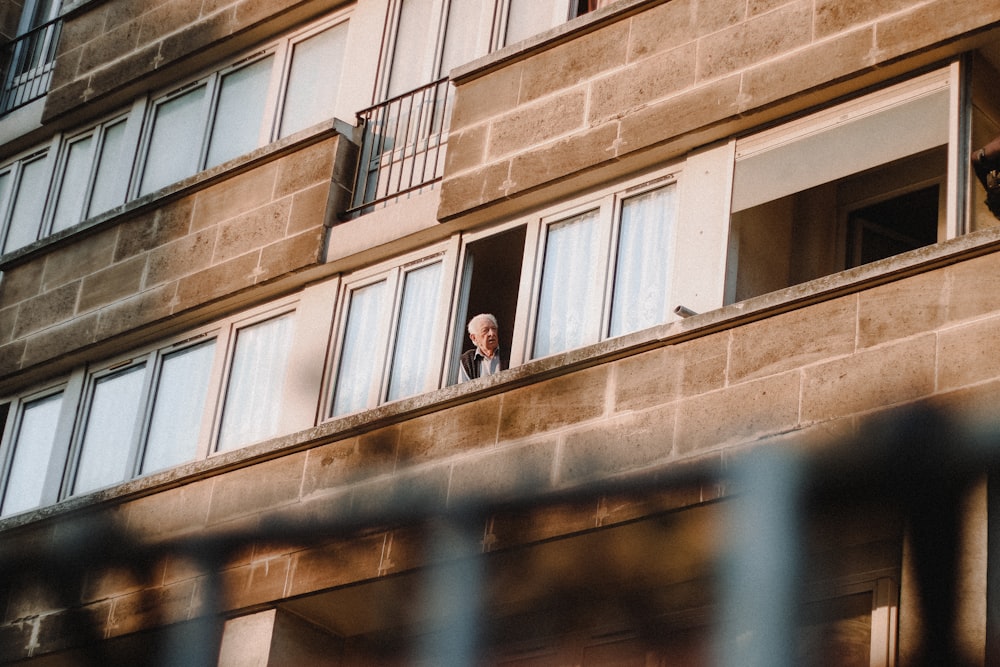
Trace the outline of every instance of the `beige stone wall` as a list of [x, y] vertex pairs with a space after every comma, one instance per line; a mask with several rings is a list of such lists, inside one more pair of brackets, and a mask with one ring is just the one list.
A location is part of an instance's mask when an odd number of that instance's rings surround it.
[[[336, 6], [346, 4], [346, 0], [214, 0], [206, 2], [199, 0], [109, 0], [98, 3], [88, 3], [65, 19], [51, 87], [46, 102], [45, 118], [53, 118], [141, 82], [148, 88], [153, 77], [180, 67], [190, 70], [199, 66], [197, 58], [210, 46], [216, 56], [244, 48], [247, 42], [275, 32], [276, 28], [319, 15]], [[254, 32], [263, 25], [268, 25], [267, 32]]]
[[887, 68], [898, 58], [950, 43], [954, 36], [1000, 22], [1000, 6], [990, 2], [973, 9], [955, 0], [773, 0], [753, 3], [742, 0], [671, 0], [667, 2], [627, 3], [642, 10], [620, 15], [577, 39], [529, 51], [524, 58], [499, 68], [459, 73], [439, 216], [446, 220], [490, 203], [519, 196], [539, 187], [673, 143], [675, 155], [712, 139], [711, 127], [731, 122], [751, 123], [753, 115], [779, 102], [796, 98], [847, 77]]
[[74, 236], [71, 244], [50, 246], [4, 270], [0, 291], [0, 378], [127, 333], [321, 263], [324, 254], [326, 226], [332, 219], [331, 202], [343, 196], [343, 185], [336, 174], [338, 149], [348, 142], [335, 135], [239, 172], [226, 173], [218, 180], [147, 205], [135, 214], [114, 218], [91, 233]]
[[[418, 503], [428, 511], [453, 507], [467, 497], [510, 498], [525, 490], [544, 493], [640, 470], [675, 470], [692, 461], [721, 471], [748, 446], [780, 443], [806, 449], [823, 447], [870, 427], [872, 419], [901, 406], [922, 402], [968, 412], [992, 408], [1000, 397], [1000, 361], [987, 343], [1000, 335], [1000, 253], [994, 252], [906, 278], [718, 330], [549, 377], [526, 377], [497, 393], [467, 393], [400, 422], [371, 424], [368, 431], [343, 435], [363, 423], [350, 418], [328, 422], [297, 436], [288, 454], [270, 448], [269, 458], [95, 511], [144, 538], [160, 543], [264, 528], [277, 518], [299, 521], [346, 520], [390, 509], [394, 503]], [[374, 526], [362, 536], [297, 546], [278, 540], [240, 549], [224, 565], [225, 608], [235, 610], [409, 570], [426, 563], [417, 528], [380, 529]], [[112, 638], [153, 624], [191, 619], [202, 609], [203, 575], [186, 559], [168, 555], [149, 584], [113, 572], [94, 577], [78, 598], [103, 633]], [[728, 490], [714, 482], [671, 488], [661, 497], [639, 501], [602, 496], [585, 505], [558, 507], [533, 515], [492, 516], [482, 528], [484, 550], [496, 550], [644, 516], [654, 510], [685, 507], [726, 496]], [[24, 646], [9, 638], [52, 637], [67, 613], [43, 598], [30, 595], [27, 603], [11, 592], [7, 612], [0, 625], [0, 646]], [[8, 534], [5, 545], [38, 544], [66, 529], [57, 520]], [[981, 588], [980, 575], [970, 570], [962, 586]]]

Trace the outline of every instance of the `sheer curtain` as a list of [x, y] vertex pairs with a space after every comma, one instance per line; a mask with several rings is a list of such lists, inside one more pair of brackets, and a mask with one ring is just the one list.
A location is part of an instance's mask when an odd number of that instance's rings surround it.
[[609, 336], [618, 336], [658, 324], [665, 320], [669, 269], [667, 262], [674, 218], [675, 186], [671, 185], [663, 188], [627, 199], [623, 202], [619, 229]]
[[14, 195], [14, 204], [3, 252], [9, 252], [30, 244], [39, 237], [39, 222], [42, 218], [48, 181], [45, 164], [46, 160], [44, 155], [23, 163], [20, 176]]
[[277, 431], [281, 396], [283, 391], [293, 322], [292, 314], [288, 314], [244, 328], [238, 332], [224, 405], [218, 447], [220, 451], [236, 448], [275, 435]]
[[600, 325], [602, 293], [601, 282], [599, 224], [599, 210], [594, 210], [548, 226], [533, 346], [533, 357], [542, 357], [596, 341]]
[[280, 128], [280, 137], [284, 137], [334, 116], [334, 108], [339, 86], [346, 44], [348, 23], [343, 22], [294, 45]]
[[378, 378], [376, 371], [381, 365], [380, 352], [375, 349], [372, 343], [375, 333], [379, 331], [385, 296], [387, 289], [385, 280], [355, 290], [351, 293], [346, 328], [335, 388], [332, 416], [342, 415], [369, 407], [371, 389]]
[[46, 478], [51, 462], [58, 420], [64, 395], [60, 392], [28, 403], [23, 408], [14, 451], [0, 513], [4, 516], [38, 507], [42, 504]]
[[428, 333], [433, 330], [440, 289], [442, 266], [440, 261], [406, 273], [390, 373], [388, 400], [394, 400], [419, 393], [427, 388], [430, 376], [437, 363], [427, 348]]
[[215, 351], [215, 341], [211, 340], [167, 355], [163, 359], [153, 401], [153, 407], [141, 469], [143, 474], [180, 464], [195, 459], [212, 364]]
[[[151, 134], [141, 181], [140, 195], [145, 195], [197, 172], [201, 142], [201, 136], [204, 126], [203, 104], [206, 88], [204, 84], [184, 94], [160, 104], [155, 109]], [[198, 133], [196, 137], [192, 137], [192, 132]]]
[[269, 56], [230, 72], [221, 77], [217, 103], [212, 126], [208, 153], [205, 167], [210, 168], [253, 150], [259, 145], [268, 87], [274, 56]]
[[84, 493], [124, 480], [128, 475], [129, 454], [133, 444], [144, 380], [145, 364], [140, 364], [96, 380], [90, 402], [73, 489], [73, 493]]

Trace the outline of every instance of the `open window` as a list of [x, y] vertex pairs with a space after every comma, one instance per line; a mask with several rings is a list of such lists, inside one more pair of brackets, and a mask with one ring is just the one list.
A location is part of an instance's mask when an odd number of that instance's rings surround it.
[[731, 303], [955, 237], [959, 230], [958, 206], [950, 204], [957, 189], [957, 174], [948, 165], [957, 163], [959, 149], [952, 137], [959, 121], [956, 116], [957, 64], [736, 141], [726, 302]]

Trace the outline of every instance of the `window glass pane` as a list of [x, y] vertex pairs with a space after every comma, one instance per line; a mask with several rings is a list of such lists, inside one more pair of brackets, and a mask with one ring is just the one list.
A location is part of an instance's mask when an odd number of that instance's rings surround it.
[[433, 373], [437, 367], [437, 361], [428, 351], [428, 335], [433, 329], [439, 297], [442, 264], [438, 262], [406, 273], [390, 374], [388, 399], [393, 400], [416, 394], [427, 389]]
[[446, 76], [451, 69], [488, 53], [489, 49], [489, 26], [483, 19], [492, 19], [493, 0], [451, 0], [448, 13], [441, 66], [438, 75], [440, 77]]
[[60, 187], [52, 224], [52, 231], [57, 232], [80, 222], [89, 179], [93, 156], [94, 137], [91, 135], [73, 142], [69, 145], [61, 179]]
[[292, 315], [285, 315], [242, 329], [238, 332], [224, 405], [218, 448], [221, 452], [270, 437], [277, 433], [281, 396], [283, 391], [293, 320]]
[[379, 355], [372, 345], [373, 334], [379, 330], [379, 322], [386, 291], [386, 282], [382, 281], [353, 291], [351, 295], [343, 346], [337, 378], [332, 412], [334, 416], [356, 411], [368, 407], [371, 388], [378, 379], [376, 371], [381, 365]]
[[139, 364], [114, 374], [98, 378], [93, 388], [74, 486], [74, 494], [82, 493], [107, 486], [124, 480], [129, 476], [128, 465], [142, 391], [145, 364]]
[[432, 11], [432, 0], [403, 0], [391, 66], [388, 87], [388, 97], [393, 97], [413, 90], [433, 80], [431, 55], [433, 49], [428, 48], [430, 39], [436, 41], [438, 20]]
[[153, 408], [141, 470], [143, 474], [177, 465], [194, 459], [197, 453], [198, 442], [215, 347], [215, 340], [207, 342], [172, 353], [164, 357], [153, 397]]
[[598, 211], [594, 210], [548, 227], [535, 331], [533, 357], [541, 357], [595, 342], [600, 323], [601, 289], [599, 263], [600, 245], [598, 235]]
[[30, 244], [37, 239], [46, 195], [47, 183], [46, 161], [44, 156], [23, 164], [21, 178], [16, 191], [8, 234], [4, 247], [4, 252], [9, 252]]
[[[97, 215], [125, 202], [128, 182], [124, 174], [128, 173], [132, 158], [124, 153], [124, 142], [126, 122], [123, 120], [106, 128], [100, 153], [93, 191], [87, 217]], [[127, 160], [127, 165], [123, 165]]]
[[270, 74], [273, 64], [274, 56], [268, 56], [225, 75], [221, 79], [219, 97], [210, 139], [206, 168], [212, 167], [249, 152], [258, 147]]
[[648, 193], [626, 199], [623, 203], [619, 230], [610, 326], [610, 336], [616, 336], [646, 328], [664, 322], [665, 316], [669, 268], [667, 264], [674, 213], [674, 186], [669, 186]]
[[61, 392], [25, 404], [14, 447], [14, 454], [2, 505], [2, 515], [7, 515], [35, 508], [42, 504], [46, 478], [51, 465], [57, 426], [63, 396]]
[[284, 137], [322, 121], [332, 118], [339, 84], [347, 32], [347, 23], [341, 23], [303, 41], [294, 46], [279, 135]]
[[159, 105], [155, 108], [151, 135], [141, 182], [140, 195], [147, 194], [189, 176], [197, 172], [204, 126], [203, 101], [207, 87], [202, 85], [193, 90]]
[[523, 40], [538, 33], [556, 26], [568, 18], [568, 8], [566, 0], [510, 0], [510, 6], [505, 43], [510, 44]]

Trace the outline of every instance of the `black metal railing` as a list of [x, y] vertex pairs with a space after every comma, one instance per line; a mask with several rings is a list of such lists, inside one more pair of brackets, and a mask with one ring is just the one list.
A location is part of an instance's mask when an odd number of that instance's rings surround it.
[[351, 218], [369, 211], [394, 199], [428, 186], [442, 178], [444, 163], [444, 149], [447, 141], [450, 118], [451, 91], [449, 79], [445, 78], [406, 94], [395, 97], [358, 113], [359, 126], [363, 127], [362, 146], [352, 206], [345, 214], [344, 218]]
[[4, 45], [0, 51], [0, 76], [2, 76], [2, 90], [0, 90], [0, 115], [8, 113], [45, 95], [49, 90], [62, 23], [61, 19], [55, 19], [24, 34]]

